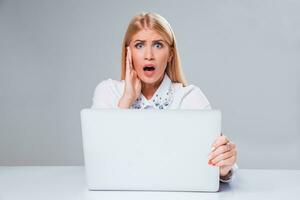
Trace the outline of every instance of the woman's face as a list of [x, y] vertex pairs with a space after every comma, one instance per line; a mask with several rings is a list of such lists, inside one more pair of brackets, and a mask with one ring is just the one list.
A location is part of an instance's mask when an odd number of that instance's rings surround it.
[[137, 74], [141, 81], [147, 84], [154, 84], [160, 81], [163, 77], [167, 64], [171, 59], [172, 53], [169, 46], [162, 36], [158, 33], [150, 29], [144, 29], [134, 34], [129, 45], [132, 53], [132, 61], [133, 67], [137, 73]]

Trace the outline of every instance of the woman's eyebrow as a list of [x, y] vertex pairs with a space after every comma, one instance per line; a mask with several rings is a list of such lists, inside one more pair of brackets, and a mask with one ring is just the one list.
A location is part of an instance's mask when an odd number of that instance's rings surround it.
[[[162, 39], [157, 39], [159, 40], [153, 40], [152, 43], [157, 42], [166, 42]], [[133, 42], [141, 42], [145, 43], [146, 41], [147, 40], [142, 40], [138, 39]]]
[[138, 39], [133, 42], [146, 42], [146, 40], [140, 40]]
[[166, 42], [162, 39], [157, 39], [159, 40], [154, 40], [151, 42]]

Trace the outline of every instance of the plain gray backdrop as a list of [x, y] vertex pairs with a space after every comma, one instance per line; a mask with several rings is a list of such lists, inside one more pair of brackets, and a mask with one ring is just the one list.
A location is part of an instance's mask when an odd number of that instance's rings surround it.
[[0, 165], [83, 165], [83, 154], [80, 121], [80, 109], [91, 106], [94, 89], [98, 83], [109, 78], [120, 79], [120, 71], [121, 43], [129, 21], [134, 15], [142, 11], [150, 11], [159, 13], [169, 21], [176, 35], [183, 68], [189, 83], [199, 86], [205, 94], [214, 108], [223, 110], [223, 131], [238, 147], [238, 164], [240, 168], [275, 168], [300, 169], [300, 13], [300, 1], [280, 0], [242, 0], [230, 1], [226, 0], [184, 1], [137, 1], [55, 0], [0, 0]]

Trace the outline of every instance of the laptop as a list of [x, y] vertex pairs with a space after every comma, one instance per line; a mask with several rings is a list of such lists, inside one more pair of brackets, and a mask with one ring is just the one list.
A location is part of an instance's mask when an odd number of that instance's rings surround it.
[[221, 132], [221, 112], [218, 110], [147, 110], [125, 109], [83, 109], [81, 112], [81, 121], [83, 141], [84, 158], [87, 182], [89, 190], [139, 190], [162, 191], [192, 191], [215, 192], [219, 190], [219, 167], [216, 167], [208, 165], [208, 156], [211, 149], [211, 145]]

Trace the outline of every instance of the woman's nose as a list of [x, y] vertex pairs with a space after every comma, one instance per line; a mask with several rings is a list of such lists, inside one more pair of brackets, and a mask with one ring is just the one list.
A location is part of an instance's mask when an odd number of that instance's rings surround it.
[[146, 49], [145, 47], [145, 57], [144, 55], [145, 59], [146, 60], [153, 60], [154, 58], [153, 54], [152, 49], [151, 47], [147, 47]]

